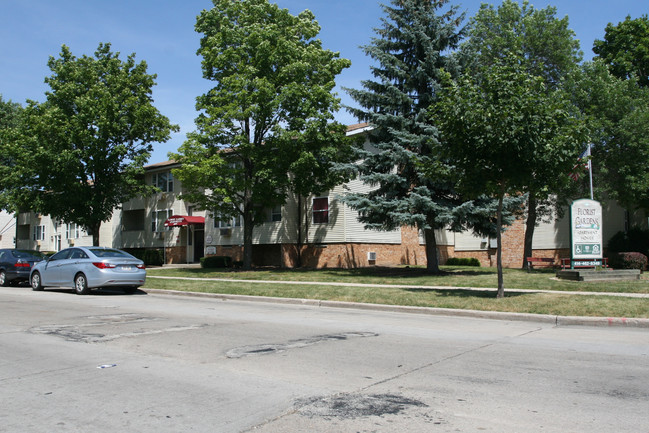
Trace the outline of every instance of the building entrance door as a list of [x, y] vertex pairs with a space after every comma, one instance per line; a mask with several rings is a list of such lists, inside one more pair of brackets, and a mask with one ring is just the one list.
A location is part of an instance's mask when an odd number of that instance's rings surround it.
[[193, 253], [194, 251], [193, 257], [193, 261], [196, 263], [200, 261], [200, 258], [204, 256], [204, 225], [196, 225], [193, 231]]

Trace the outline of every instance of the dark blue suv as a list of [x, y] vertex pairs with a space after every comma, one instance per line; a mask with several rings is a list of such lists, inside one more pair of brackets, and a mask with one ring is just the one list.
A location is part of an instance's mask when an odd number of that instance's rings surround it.
[[34, 264], [44, 259], [43, 254], [38, 251], [28, 250], [6, 249], [0, 249], [0, 286], [5, 286], [23, 281], [28, 281], [31, 270]]

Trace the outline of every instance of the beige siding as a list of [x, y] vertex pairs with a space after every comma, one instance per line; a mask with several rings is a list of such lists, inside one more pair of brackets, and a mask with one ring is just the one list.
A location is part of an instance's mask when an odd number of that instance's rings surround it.
[[[331, 191], [324, 192], [319, 195], [308, 198], [308, 236], [306, 240], [307, 243], [340, 243], [345, 242], [345, 212], [344, 207], [339, 197], [339, 192], [342, 192], [342, 186]], [[313, 199], [318, 197], [328, 197], [329, 201], [328, 223], [323, 223], [315, 224], [313, 221]]]
[[11, 214], [5, 211], [0, 211], [0, 248], [14, 248], [14, 238], [16, 234], [16, 218], [14, 218], [14, 214]]
[[275, 244], [296, 243], [298, 230], [298, 211], [297, 200], [291, 197], [281, 209], [281, 221], [270, 221], [270, 209], [266, 210], [269, 221], [255, 227], [253, 231], [253, 244]]
[[604, 245], [605, 249], [608, 243], [608, 242], [617, 232], [625, 230], [625, 221], [626, 217], [625, 213], [625, 209], [621, 207], [612, 201], [605, 202], [602, 202], [602, 212], [605, 217], [602, 229], [603, 231], [602, 238]]
[[[342, 221], [344, 233], [343, 242], [356, 243], [388, 243], [397, 244], [401, 242], [401, 232], [399, 228], [391, 231], [365, 229], [363, 223], [359, 222], [357, 217], [358, 212], [345, 205], [340, 203], [343, 216]], [[365, 184], [358, 179], [354, 179], [346, 184], [345, 187], [341, 186], [334, 189], [333, 194], [338, 197], [342, 197], [346, 193], [350, 192], [359, 193], [366, 193], [372, 190], [369, 185]]]
[[482, 237], [476, 236], [470, 232], [462, 232], [454, 234], [455, 244], [455, 251], [465, 251], [486, 250], [488, 247], [488, 239], [485, 241], [486, 238]]
[[558, 220], [553, 220], [550, 222], [542, 222], [535, 228], [534, 232], [532, 249], [539, 249], [570, 248], [569, 217], [567, 210], [564, 217]]

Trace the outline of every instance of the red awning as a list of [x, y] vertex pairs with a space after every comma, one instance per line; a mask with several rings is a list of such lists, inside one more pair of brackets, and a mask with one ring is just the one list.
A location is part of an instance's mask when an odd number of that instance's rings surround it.
[[164, 222], [164, 227], [170, 227], [183, 226], [193, 224], [204, 224], [206, 218], [198, 216], [189, 216], [173, 215]]

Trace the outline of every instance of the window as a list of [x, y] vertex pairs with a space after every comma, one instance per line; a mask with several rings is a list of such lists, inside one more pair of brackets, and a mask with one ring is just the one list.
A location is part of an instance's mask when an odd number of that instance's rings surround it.
[[71, 249], [66, 249], [55, 254], [48, 260], [50, 261], [63, 260], [68, 258], [71, 252]]
[[134, 257], [127, 253], [120, 250], [113, 249], [107, 248], [102, 248], [92, 247], [88, 248], [96, 257], [101, 258], [109, 257], [128, 258], [132, 258]]
[[80, 228], [77, 224], [73, 223], [70, 223], [66, 225], [66, 239], [78, 239], [80, 236]]
[[241, 216], [239, 215], [232, 217], [223, 217], [218, 214], [214, 214], [214, 228], [222, 228], [241, 227]]
[[87, 254], [83, 251], [78, 249], [73, 249], [70, 254], [69, 259], [84, 259], [89, 258]]
[[160, 232], [165, 230], [169, 230], [170, 228], [164, 226], [164, 222], [173, 215], [173, 211], [169, 208], [168, 210], [152, 211], [152, 217], [151, 222], [152, 232]]
[[32, 239], [35, 241], [41, 241], [45, 240], [45, 226], [43, 225], [39, 225], [37, 226], [33, 226], [33, 230], [32, 235], [33, 233]]
[[122, 216], [122, 231], [141, 231], [145, 230], [145, 221], [146, 221], [144, 209], [137, 209], [139, 210], [123, 211]]
[[328, 201], [328, 197], [322, 197], [318, 198], [313, 198], [313, 223], [316, 224], [328, 223], [329, 205]]
[[152, 173], [152, 184], [158, 188], [163, 192], [173, 192], [174, 188], [174, 183], [173, 176], [170, 170], [162, 173]]
[[20, 240], [29, 240], [30, 238], [30, 225], [28, 224], [22, 224], [17, 226], [17, 232], [16, 230], [17, 239]]
[[278, 222], [282, 220], [282, 216], [281, 212], [282, 208], [281, 206], [277, 206], [271, 209], [270, 217], [270, 221], [273, 222]]

